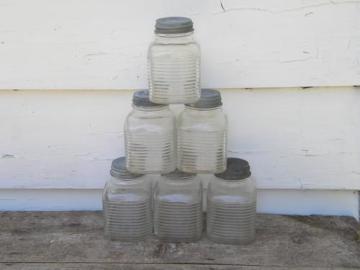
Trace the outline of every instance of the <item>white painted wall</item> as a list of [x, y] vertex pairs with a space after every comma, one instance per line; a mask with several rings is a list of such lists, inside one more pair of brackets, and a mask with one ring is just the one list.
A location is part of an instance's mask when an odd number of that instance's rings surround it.
[[[155, 17], [181, 15], [193, 18], [197, 37], [202, 49], [202, 86], [221, 88], [230, 125], [229, 136], [229, 154], [249, 159], [259, 190], [259, 211], [298, 214], [341, 214], [357, 216], [358, 202], [355, 190], [360, 190], [360, 88], [349, 87], [360, 84], [360, 0], [198, 0], [155, 0], [149, 1], [131, 0], [52, 0], [0, 0], [0, 96], [0, 210], [25, 210], [98, 209], [100, 190], [107, 178], [111, 160], [123, 154], [123, 122], [130, 108], [131, 89], [146, 88], [146, 50], [152, 39]], [[320, 86], [312, 89], [284, 88], [290, 86]], [[267, 89], [239, 89], [265, 87]]]
[[[257, 197], [257, 213], [264, 213], [310, 215], [333, 215], [352, 216], [358, 219], [358, 198], [356, 192], [352, 191], [344, 191], [310, 190], [306, 191], [292, 190], [258, 190]], [[102, 210], [102, 189], [35, 189], [0, 189], [0, 211], [65, 211], [74, 210], [78, 211], [91, 210]]]
[[[360, 88], [338, 88], [292, 89], [222, 90], [224, 109], [228, 114], [229, 122], [229, 155], [243, 157], [251, 162], [253, 174], [260, 189], [318, 189], [351, 190], [360, 189], [360, 149], [359, 145], [360, 129]], [[0, 188], [101, 188], [107, 178], [111, 160], [123, 154], [123, 122], [131, 107], [131, 91], [2, 91], [0, 93]], [[177, 112], [182, 106], [176, 106]]]
[[202, 86], [207, 87], [232, 88], [249, 87], [318, 86], [360, 85], [360, 0], [354, 0], [169, 0], [79, 0], [75, 1], [69, 0], [0, 0], [0, 89], [126, 89], [146, 87], [146, 53], [148, 45], [152, 39], [154, 22], [157, 17], [175, 15], [190, 16], [194, 20], [197, 38], [202, 48]]

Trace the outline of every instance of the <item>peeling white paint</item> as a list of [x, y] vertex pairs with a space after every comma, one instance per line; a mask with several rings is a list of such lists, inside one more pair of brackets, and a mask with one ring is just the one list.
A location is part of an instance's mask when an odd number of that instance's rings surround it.
[[[229, 156], [236, 156], [248, 159], [251, 163], [253, 176], [260, 189], [312, 189], [353, 190], [360, 189], [360, 150], [359, 146], [360, 130], [360, 88], [340, 88], [254, 89], [222, 90], [224, 109], [228, 114], [229, 124]], [[10, 154], [16, 158], [0, 158], [0, 188], [101, 188], [108, 177], [111, 160], [124, 154], [124, 145], [123, 126], [126, 115], [131, 109], [131, 91], [65, 91], [0, 91], [0, 127], [1, 155]], [[172, 107], [177, 113], [183, 108], [180, 104]]]
[[360, 56], [359, 52], [360, 36], [360, 0], [294, 0], [290, 1], [280, 0], [275, 1], [229, 0], [176, 0], [172, 1], [160, 0], [145, 1], [139, 0], [109, 0], [105, 1], [99, 0], [34, 0], [30, 1], [16, 0], [2, 0], [0, 12], [0, 89], [116, 89], [147, 88], [146, 63], [147, 47], [152, 40], [154, 22], [157, 17], [174, 15], [191, 16], [195, 23], [195, 33], [202, 50], [202, 86], [228, 88], [251, 87], [324, 86], [360, 85]]
[[2, 154], [0, 158], [4, 159], [8, 159], [15, 158], [15, 156], [10, 154], [3, 154], [3, 156]]

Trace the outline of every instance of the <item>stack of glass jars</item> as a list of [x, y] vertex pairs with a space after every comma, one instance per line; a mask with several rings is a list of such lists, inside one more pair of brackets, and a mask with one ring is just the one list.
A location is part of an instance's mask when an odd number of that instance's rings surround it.
[[[172, 242], [191, 242], [201, 239], [203, 228], [203, 186], [197, 174], [201, 174], [210, 181], [207, 197], [207, 235], [215, 242], [237, 244], [250, 242], [254, 237], [254, 225], [256, 206], [256, 191], [254, 183], [250, 177], [250, 167], [246, 161], [232, 158], [227, 160], [227, 119], [222, 109], [222, 101], [220, 92], [212, 89], [200, 89], [200, 49], [193, 36], [193, 23], [190, 18], [178, 17], [169, 17], [156, 20], [154, 42], [150, 45], [148, 53], [148, 66], [149, 90], [136, 91], [133, 96], [133, 109], [126, 118], [124, 129], [126, 158], [117, 159], [113, 163], [111, 171], [112, 178], [105, 187], [103, 199], [106, 235], [111, 239], [117, 239], [125, 241], [144, 240], [152, 230], [160, 240]], [[178, 103], [186, 105], [177, 119], [168, 105]]]

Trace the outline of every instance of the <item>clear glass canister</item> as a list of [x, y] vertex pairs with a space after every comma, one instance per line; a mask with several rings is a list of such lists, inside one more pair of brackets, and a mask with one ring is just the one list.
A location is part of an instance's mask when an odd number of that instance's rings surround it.
[[193, 23], [191, 19], [183, 17], [167, 17], [156, 20], [155, 33], [155, 40], [150, 46], [148, 52], [148, 74], [150, 89], [150, 98], [154, 103], [170, 104], [179, 103], [183, 104], [196, 102], [200, 96], [200, 50], [199, 46], [195, 41], [193, 35]]
[[126, 166], [130, 172], [143, 174], [150, 173], [167, 173], [175, 170], [176, 164], [176, 147], [175, 142], [176, 136], [175, 117], [167, 105], [161, 105], [150, 102], [149, 97], [149, 92], [145, 90], [134, 92], [133, 99], [133, 109], [127, 117], [125, 124], [125, 138]]
[[187, 104], [184, 110], [179, 116], [177, 122], [177, 143], [178, 147], [177, 162], [177, 167], [180, 171], [195, 173], [218, 173], [223, 172], [226, 168], [227, 144], [227, 118], [222, 109], [221, 95], [218, 90], [202, 89], [201, 93], [201, 97], [199, 101], [193, 104]]
[[105, 221], [105, 236], [112, 240], [133, 241], [143, 240], [152, 233], [152, 192], [151, 181], [144, 175], [132, 174], [125, 168], [125, 156], [112, 161], [111, 178], [106, 184], [103, 194], [103, 209]]
[[154, 196], [154, 231], [158, 238], [164, 241], [171, 242], [191, 242], [199, 240], [202, 234], [202, 187], [201, 182], [197, 179], [195, 174], [192, 174], [176, 171], [172, 173], [164, 175], [160, 178], [155, 187]]
[[248, 162], [244, 160], [230, 157], [227, 161], [227, 170], [220, 174], [216, 174], [214, 178], [209, 182], [207, 193], [207, 235], [212, 241], [227, 244], [244, 244], [252, 242], [255, 237], [256, 196], [256, 187], [255, 182], [251, 177], [250, 167]]

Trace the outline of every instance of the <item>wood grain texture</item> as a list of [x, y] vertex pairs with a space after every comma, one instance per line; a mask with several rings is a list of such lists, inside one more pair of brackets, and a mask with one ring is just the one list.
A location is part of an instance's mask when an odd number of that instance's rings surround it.
[[360, 2], [356, 0], [306, 0], [239, 1], [233, 0], [176, 0], [172, 1], [160, 0], [145, 1], [139, 0], [77, 0], [56, 0], [52, 1], [40, 0], [27, 1], [21, 0], [0, 0], [0, 89], [123, 89], [147, 87], [146, 64], [147, 47], [152, 40], [154, 21], [157, 17], [176, 15], [189, 16], [194, 20], [196, 37], [202, 48], [202, 86], [227, 88], [250, 87], [320, 86], [360, 85]]
[[[14, 263], [4, 264], [0, 263], [0, 269], [5, 270], [120, 270], [118, 269], [125, 270], [328, 270], [328, 268], [320, 267], [293, 267], [289, 266], [285, 267], [267, 266], [255, 266], [223, 265], [205, 264], [201, 265], [193, 264], [134, 264], [108, 263], [35, 263]], [[354, 270], [359, 268], [332, 267], [331, 270]]]
[[[196, 243], [182, 244], [162, 243], [153, 238], [141, 243], [124, 243], [107, 241], [103, 237], [103, 222], [101, 213], [91, 212], [38, 212], [18, 213], [1, 212], [0, 217], [1, 239], [0, 252], [0, 263], [9, 265], [15, 269], [17, 263], [28, 264], [28, 268], [30, 263], [38, 264], [46, 263], [54, 266], [57, 263], [71, 269], [71, 264], [98, 265], [104, 264], [104, 269], [111, 269], [111, 264], [119, 264], [123, 265], [134, 264], [146, 265], [148, 270], [155, 268], [156, 264], [170, 265], [173, 269], [187, 269], [186, 265], [196, 265], [198, 270], [205, 266], [211, 269], [211, 265], [223, 267], [219, 269], [231, 269], [235, 266], [272, 267], [279, 269], [286, 267], [303, 268], [360, 267], [359, 225], [353, 218], [329, 217], [309, 217], [258, 215], [257, 222], [257, 235], [256, 240], [253, 244], [244, 246], [235, 246], [214, 244], [205, 238]], [[181, 268], [179, 264], [187, 264]], [[137, 269], [133, 266], [127, 269]]]
[[[260, 189], [312, 189], [353, 190], [360, 189], [360, 151], [358, 145], [360, 134], [360, 88], [345, 88], [279, 89], [238, 89], [222, 91], [224, 107], [229, 119], [229, 132], [228, 155], [249, 159], [253, 175]], [[108, 178], [111, 160], [124, 154], [123, 139], [123, 126], [125, 118], [131, 109], [131, 91], [60, 91], [0, 91], [0, 188], [102, 188]], [[183, 106], [174, 106], [176, 112], [181, 110]]]

